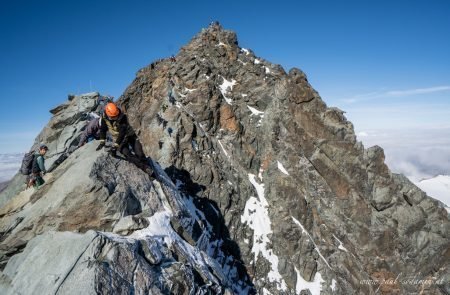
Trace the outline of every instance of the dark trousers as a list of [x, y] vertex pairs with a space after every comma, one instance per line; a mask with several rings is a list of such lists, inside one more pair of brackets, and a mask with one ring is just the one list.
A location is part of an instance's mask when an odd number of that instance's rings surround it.
[[40, 172], [36, 173], [32, 173], [28, 175], [26, 180], [27, 184], [27, 188], [34, 186], [32, 187], [38, 188], [45, 183], [44, 179], [42, 177]]
[[[147, 159], [143, 151], [143, 148], [136, 135], [132, 135], [132, 136], [127, 137], [123, 143], [121, 144], [120, 149], [119, 151], [125, 156], [126, 160], [127, 160], [134, 164], [141, 169], [144, 170], [149, 166], [147, 163]], [[130, 150], [130, 146], [131, 148], [133, 150]]]

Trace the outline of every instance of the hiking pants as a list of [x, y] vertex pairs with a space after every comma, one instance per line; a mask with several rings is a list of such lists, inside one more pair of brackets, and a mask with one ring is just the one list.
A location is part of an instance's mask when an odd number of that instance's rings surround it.
[[26, 180], [27, 184], [27, 188], [32, 186], [36, 188], [38, 188], [45, 183], [44, 179], [42, 178], [41, 173], [32, 173], [28, 175]]
[[[124, 142], [121, 144], [120, 149], [119, 151], [124, 155], [127, 160], [134, 164], [138, 167], [143, 170], [149, 166], [147, 163], [147, 159], [143, 151], [143, 148], [136, 135], [132, 135], [132, 136], [126, 138]], [[130, 146], [131, 148], [133, 150], [130, 150]]]

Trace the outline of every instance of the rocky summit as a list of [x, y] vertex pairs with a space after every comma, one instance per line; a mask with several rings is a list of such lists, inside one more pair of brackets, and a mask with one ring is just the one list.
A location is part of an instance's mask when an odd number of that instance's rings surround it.
[[159, 60], [140, 70], [118, 101], [142, 144], [155, 174], [154, 179], [118, 154], [113, 156], [103, 150], [95, 151], [98, 143], [94, 141], [74, 151], [89, 114], [97, 108], [98, 93], [69, 97], [68, 101], [52, 110], [53, 117], [38, 137], [33, 148], [43, 141], [49, 146], [46, 182], [39, 190], [25, 189], [22, 175], [16, 175], [0, 196], [0, 294], [450, 294], [450, 225], [448, 213], [439, 202], [429, 197], [402, 175], [392, 173], [385, 164], [383, 150], [377, 146], [366, 149], [356, 138], [353, 127], [340, 109], [328, 107], [308, 82], [306, 75], [299, 69], [286, 70], [257, 56], [250, 50], [239, 47], [236, 34], [214, 23], [197, 35], [173, 57]]

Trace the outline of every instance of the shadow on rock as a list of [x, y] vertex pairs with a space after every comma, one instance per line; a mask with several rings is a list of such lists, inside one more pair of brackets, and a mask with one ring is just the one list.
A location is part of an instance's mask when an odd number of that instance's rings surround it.
[[[199, 228], [208, 228], [207, 224], [211, 225], [211, 241], [217, 241], [220, 249], [224, 255], [218, 255], [215, 259], [219, 262], [223, 269], [231, 269], [235, 267], [237, 272], [237, 276], [249, 286], [254, 287], [241, 256], [241, 251], [237, 243], [231, 239], [230, 233], [224, 219], [216, 202], [212, 200], [198, 196], [206, 187], [193, 181], [189, 172], [183, 169], [179, 169], [172, 165], [168, 168], [164, 169], [166, 173], [177, 186], [177, 187], [187, 198], [191, 197], [193, 205], [201, 212], [206, 220], [201, 220], [206, 223]], [[192, 236], [193, 241], [187, 241], [194, 244], [201, 249], [201, 233], [194, 230]], [[181, 230], [175, 225], [173, 225], [176, 231]], [[228, 260], [229, 255], [233, 257], [232, 261]], [[252, 291], [247, 294], [257, 294]], [[179, 232], [180, 236], [185, 236], [184, 234]]]

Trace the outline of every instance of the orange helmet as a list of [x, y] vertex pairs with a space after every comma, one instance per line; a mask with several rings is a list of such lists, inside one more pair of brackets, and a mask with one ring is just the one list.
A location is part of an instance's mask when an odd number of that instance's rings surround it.
[[105, 112], [108, 117], [116, 117], [120, 114], [120, 110], [119, 109], [114, 103], [110, 102], [105, 106]]

